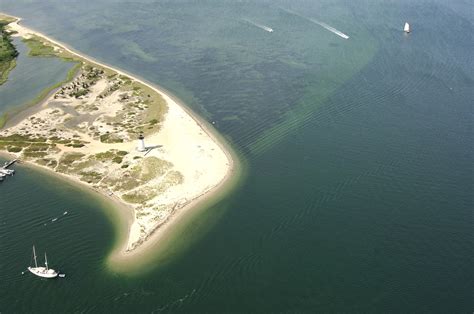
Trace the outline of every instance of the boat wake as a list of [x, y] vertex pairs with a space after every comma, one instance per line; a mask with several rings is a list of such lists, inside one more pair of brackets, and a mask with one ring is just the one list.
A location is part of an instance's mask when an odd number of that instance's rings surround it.
[[180, 298], [176, 300], [158, 308], [157, 309], [152, 311], [152, 313], [156, 313], [167, 312], [172, 311], [179, 308], [186, 300], [193, 297], [196, 293], [196, 289], [193, 289], [191, 292]]
[[314, 23], [319, 25], [337, 35], [345, 39], [349, 39], [349, 36], [338, 30], [323, 22], [318, 21], [314, 19], [308, 18], [308, 20]]
[[257, 23], [251, 21], [247, 19], [242, 19], [243, 21], [248, 23], [265, 31], [271, 33], [275, 31], [270, 27]]
[[[52, 223], [57, 221], [61, 216], [53, 218], [52, 218], [50, 222], [52, 222]], [[68, 211], [66, 211], [61, 215], [64, 216], [68, 214]], [[49, 223], [44, 223], [43, 225], [45, 226]]]
[[339, 36], [344, 39], [349, 39], [350, 37], [344, 33], [329, 25], [323, 22], [317, 20], [313, 18], [309, 18], [290, 10], [280, 7], [280, 9], [290, 14], [295, 15], [306, 20], [318, 25], [335, 34]]

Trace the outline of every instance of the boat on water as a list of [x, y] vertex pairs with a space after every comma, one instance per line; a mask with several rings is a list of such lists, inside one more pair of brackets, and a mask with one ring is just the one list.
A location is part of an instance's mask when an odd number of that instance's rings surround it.
[[406, 22], [404, 26], [404, 32], [406, 33], [410, 33], [410, 26], [408, 22]]
[[15, 171], [11, 169], [0, 169], [0, 173], [6, 175], [10, 176], [14, 175]]
[[35, 275], [44, 278], [54, 278], [58, 276], [58, 271], [57, 273], [54, 269], [50, 269], [48, 266], [47, 256], [45, 251], [45, 266], [38, 266], [37, 262], [37, 258], [35, 248], [35, 246], [33, 246], [33, 254], [35, 267], [28, 267], [28, 270]]

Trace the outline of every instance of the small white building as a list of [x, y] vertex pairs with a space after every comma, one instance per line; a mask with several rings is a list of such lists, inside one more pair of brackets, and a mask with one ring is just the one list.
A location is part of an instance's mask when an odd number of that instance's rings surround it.
[[144, 138], [143, 134], [140, 134], [138, 138], [138, 143], [137, 150], [141, 152], [145, 152], [147, 150], [145, 145]]

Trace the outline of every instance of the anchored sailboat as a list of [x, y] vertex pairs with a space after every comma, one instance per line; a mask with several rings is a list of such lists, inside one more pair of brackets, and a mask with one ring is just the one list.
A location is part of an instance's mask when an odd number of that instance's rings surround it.
[[410, 33], [410, 26], [408, 22], [406, 22], [404, 26], [404, 32], [406, 33]]
[[33, 246], [33, 255], [34, 259], [35, 267], [28, 267], [28, 270], [32, 273], [40, 277], [47, 278], [54, 278], [58, 276], [58, 273], [53, 269], [48, 268], [48, 265], [46, 253], [45, 254], [45, 267], [39, 266], [38, 268], [37, 259], [37, 258], [35, 250], [35, 246]]

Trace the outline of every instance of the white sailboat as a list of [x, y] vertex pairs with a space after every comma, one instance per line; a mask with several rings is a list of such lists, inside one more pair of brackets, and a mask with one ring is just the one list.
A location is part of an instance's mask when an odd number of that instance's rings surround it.
[[406, 22], [404, 26], [404, 32], [406, 33], [410, 33], [410, 26], [408, 22]]
[[35, 253], [35, 248], [33, 245], [33, 252], [35, 267], [28, 267], [28, 270], [32, 273], [40, 277], [47, 278], [54, 278], [58, 276], [58, 274], [54, 269], [50, 269], [48, 266], [47, 257], [45, 252], [45, 267], [39, 266], [41, 267], [38, 267], [37, 260], [36, 251]]

